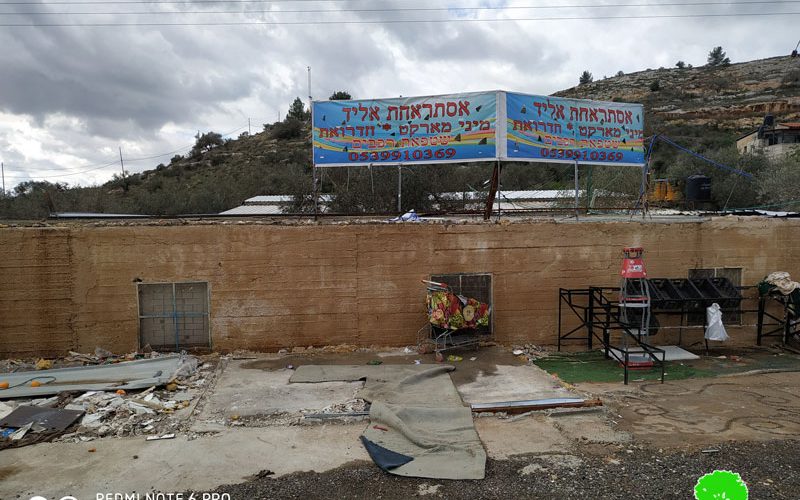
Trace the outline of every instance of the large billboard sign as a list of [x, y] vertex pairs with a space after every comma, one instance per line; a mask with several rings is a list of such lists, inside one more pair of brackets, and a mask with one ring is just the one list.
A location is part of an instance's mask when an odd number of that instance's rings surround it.
[[373, 164], [402, 164], [481, 161], [493, 160], [497, 157], [496, 144], [497, 105], [495, 92], [354, 101], [324, 101], [312, 103], [314, 165], [319, 166], [337, 166]]
[[570, 99], [512, 93], [506, 93], [506, 120], [507, 160], [559, 162], [575, 162], [591, 164], [641, 165], [644, 161], [643, 132], [643, 105], [636, 104]]
[[486, 161], [577, 162], [584, 164], [640, 165], [644, 164], [643, 125], [644, 114], [642, 105], [570, 99], [494, 91], [485, 92], [389, 99], [332, 101], [316, 101], [312, 103], [314, 166], [327, 166], [420, 164], [454, 162]]

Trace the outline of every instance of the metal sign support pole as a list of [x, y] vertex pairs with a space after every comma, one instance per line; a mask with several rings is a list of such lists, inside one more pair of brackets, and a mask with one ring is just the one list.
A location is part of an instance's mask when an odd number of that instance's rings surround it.
[[484, 220], [489, 220], [491, 216], [496, 195], [498, 189], [499, 181], [500, 162], [498, 159], [495, 164], [491, 180], [489, 193], [488, 194], [485, 208], [484, 213]]
[[402, 164], [398, 164], [398, 188], [397, 205], [397, 209], [398, 213], [402, 215]]
[[576, 160], [574, 163], [574, 172], [575, 194], [575, 216], [577, 221], [579, 218], [579, 165]]
[[317, 172], [317, 167], [314, 165], [312, 165], [312, 190], [313, 204], [314, 220], [316, 221], [318, 217], [318, 188], [319, 180]]

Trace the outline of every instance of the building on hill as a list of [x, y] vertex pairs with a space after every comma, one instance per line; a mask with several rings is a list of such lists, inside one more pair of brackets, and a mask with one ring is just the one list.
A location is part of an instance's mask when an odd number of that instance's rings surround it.
[[740, 154], [754, 153], [760, 151], [770, 158], [775, 159], [782, 157], [794, 151], [800, 150], [800, 122], [791, 122], [775, 123], [773, 115], [767, 115], [764, 119], [764, 123], [756, 129], [738, 138], [736, 144]]

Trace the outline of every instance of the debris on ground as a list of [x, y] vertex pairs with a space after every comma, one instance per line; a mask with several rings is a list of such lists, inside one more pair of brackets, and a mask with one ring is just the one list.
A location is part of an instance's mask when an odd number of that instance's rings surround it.
[[526, 413], [531, 411], [555, 409], [556, 408], [579, 408], [603, 406], [602, 401], [598, 398], [591, 399], [571, 398], [552, 398], [550, 399], [528, 400], [484, 403], [474, 403], [470, 405], [471, 409], [473, 413], [496, 413], [500, 412], [508, 414], [517, 413]]
[[38, 370], [48, 370], [53, 368], [52, 360], [42, 358], [38, 360], [35, 364], [35, 369]]
[[548, 357], [550, 352], [545, 347], [532, 344], [525, 344], [523, 345], [517, 345], [513, 346], [511, 351], [513, 355], [525, 360], [529, 364], [536, 360]]
[[145, 441], [151, 441], [162, 440], [173, 439], [177, 436], [176, 435], [175, 433], [168, 433], [170, 434], [166, 434], [158, 436], [148, 436]]
[[326, 414], [336, 414], [351, 413], [364, 412], [369, 410], [370, 404], [363, 399], [355, 398], [343, 402], [330, 405], [318, 410], [313, 410], [313, 413]]
[[140, 359], [150, 359], [164, 355], [152, 350], [148, 344], [140, 350], [124, 354], [116, 355], [100, 346], [96, 347], [93, 353], [81, 353], [73, 351], [69, 351], [67, 356], [60, 358], [7, 359], [0, 361], [0, 373], [12, 373], [36, 370], [46, 370], [56, 368], [66, 368], [79, 366], [109, 364]]
[[182, 354], [146, 359], [133, 360], [111, 365], [80, 366], [64, 368], [41, 370], [33, 372], [19, 372], [3, 375], [3, 380], [9, 383], [9, 387], [0, 391], [0, 399], [48, 396], [66, 392], [107, 391], [143, 389], [152, 386], [161, 386], [188, 375], [196, 369], [197, 361], [194, 357]]
[[[216, 355], [208, 357], [208, 362], [199, 363], [196, 358], [187, 356], [168, 377], [169, 383], [162, 385], [153, 385], [145, 389], [64, 391], [47, 398], [15, 398], [0, 402], [0, 448], [17, 447], [44, 441], [85, 442], [104, 437], [146, 436], [161, 439], [173, 439], [177, 432], [189, 431], [189, 419], [197, 403], [214, 375]], [[93, 362], [104, 356], [104, 360], [121, 359], [98, 349], [94, 355], [72, 353], [66, 358], [55, 360], [56, 367], [66, 359], [87, 364], [105, 364]], [[62, 425], [67, 417], [72, 417], [64, 426], [48, 425], [54, 420]], [[146, 355], [152, 358], [162, 356], [153, 352]], [[20, 426], [26, 419], [29, 425]], [[26, 370], [32, 370], [34, 366], [26, 366]]]

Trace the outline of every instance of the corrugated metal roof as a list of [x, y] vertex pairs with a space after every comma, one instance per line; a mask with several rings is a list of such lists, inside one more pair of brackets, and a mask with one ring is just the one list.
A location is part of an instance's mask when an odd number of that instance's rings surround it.
[[226, 211], [220, 212], [220, 215], [275, 215], [283, 213], [281, 205], [261, 204], [254, 204], [252, 205], [243, 205]]
[[149, 217], [148, 215], [134, 214], [123, 214], [105, 213], [83, 212], [59, 212], [55, 213], [51, 213], [50, 218], [100, 218], [104, 219], [113, 218], [138, 218]]
[[800, 213], [796, 212], [782, 211], [772, 211], [756, 209], [742, 209], [738, 210], [733, 210], [726, 212], [732, 215], [739, 216], [758, 216], [780, 218], [791, 218], [800, 217]]
[[247, 204], [258, 204], [262, 203], [266, 204], [273, 203], [290, 203], [293, 198], [291, 195], [259, 195], [247, 199], [244, 203]]
[[[547, 200], [574, 197], [574, 190], [499, 190], [497, 195], [505, 199], [524, 200]], [[440, 195], [441, 199], [456, 200], [466, 199], [471, 200], [485, 198], [486, 193], [470, 192], [447, 192]]]

